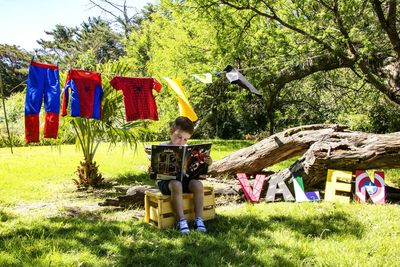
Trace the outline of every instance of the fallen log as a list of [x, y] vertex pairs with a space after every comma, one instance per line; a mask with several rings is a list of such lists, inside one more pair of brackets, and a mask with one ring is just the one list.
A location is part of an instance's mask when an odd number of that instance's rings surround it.
[[337, 169], [351, 171], [357, 170], [393, 168], [400, 168], [400, 132], [388, 134], [377, 134], [349, 131], [345, 125], [309, 125], [289, 129], [271, 136], [251, 146], [235, 152], [210, 166], [209, 174], [213, 176], [220, 176], [224, 174], [232, 174], [240, 172], [251, 173], [260, 173], [264, 168], [295, 156], [303, 154], [293, 165], [271, 176], [270, 180], [279, 178], [285, 180], [297, 175], [302, 177], [306, 186], [313, 188], [322, 188], [325, 182], [328, 169]]
[[209, 174], [212, 176], [219, 176], [225, 174], [234, 174], [239, 172], [250, 173], [256, 173], [261, 171], [266, 167], [270, 166], [298, 155], [305, 153], [312, 144], [329, 136], [333, 133], [339, 131], [343, 131], [348, 127], [343, 125], [329, 125], [317, 124], [315, 125], [308, 125], [289, 129], [271, 136], [249, 147], [241, 149], [225, 157], [221, 160], [214, 162], [209, 169]]

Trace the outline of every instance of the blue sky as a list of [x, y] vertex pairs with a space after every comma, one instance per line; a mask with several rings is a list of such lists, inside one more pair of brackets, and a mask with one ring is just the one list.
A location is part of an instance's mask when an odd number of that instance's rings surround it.
[[[44, 31], [50, 31], [56, 24], [60, 24], [68, 26], [78, 26], [90, 16], [100, 16], [104, 17], [107, 15], [98, 8], [91, 8], [90, 0], [0, 0], [0, 9], [1, 13], [0, 20], [0, 44], [4, 43], [17, 45], [29, 51], [39, 47], [35, 41], [41, 38], [47, 39]], [[128, 0], [127, 5], [135, 7], [139, 10], [148, 2], [156, 2], [153, 0]], [[101, 0], [96, 1], [100, 4]], [[113, 2], [118, 2], [118, 0], [114, 0]]]

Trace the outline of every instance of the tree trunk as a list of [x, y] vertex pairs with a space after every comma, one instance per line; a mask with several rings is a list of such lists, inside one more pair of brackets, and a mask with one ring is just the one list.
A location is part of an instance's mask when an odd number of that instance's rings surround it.
[[232, 174], [240, 172], [251, 173], [258, 173], [264, 168], [270, 166], [297, 155], [304, 155], [291, 166], [273, 175], [271, 180], [279, 176], [288, 179], [293, 176], [299, 175], [303, 177], [305, 185], [312, 187], [320, 187], [324, 185], [326, 179], [327, 169], [336, 169], [352, 171], [359, 169], [400, 168], [400, 132], [389, 134], [374, 134], [348, 131], [343, 125], [309, 125], [294, 128], [275, 134], [247, 148], [242, 149], [231, 154], [210, 166], [209, 173], [214, 176], [225, 174]]

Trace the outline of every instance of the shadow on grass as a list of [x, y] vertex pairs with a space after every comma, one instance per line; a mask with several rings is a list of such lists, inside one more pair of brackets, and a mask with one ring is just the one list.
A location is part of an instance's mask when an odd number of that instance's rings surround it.
[[[65, 256], [65, 262], [74, 261], [81, 264], [97, 266], [100, 261], [107, 265], [130, 266], [241, 266], [300, 266], [306, 259], [316, 257], [311, 250], [304, 250], [300, 242], [313, 242], [316, 236], [323, 238], [335, 235], [351, 235], [357, 238], [361, 238], [364, 228], [359, 222], [349, 219], [347, 214], [340, 212], [323, 216], [316, 215], [305, 219], [296, 219], [289, 216], [276, 216], [263, 219], [251, 215], [229, 216], [219, 215], [213, 220], [207, 222], [208, 234], [201, 234], [193, 232], [187, 236], [183, 236], [176, 230], [160, 230], [139, 220], [117, 221], [103, 220], [82, 217], [74, 218], [64, 216], [49, 218], [29, 224], [19, 224], [3, 233], [0, 239], [0, 251], [13, 255], [19, 263], [33, 262], [40, 265], [44, 265], [51, 261], [51, 253], [56, 249], [57, 253]], [[292, 244], [286, 240], [278, 240], [274, 234], [282, 229], [288, 229], [291, 236], [298, 234], [305, 237], [296, 244]], [[24, 247], [22, 253], [18, 248]]]
[[154, 186], [156, 182], [155, 181], [150, 179], [148, 174], [144, 172], [139, 173], [133, 172], [127, 172], [118, 176], [113, 179], [116, 182], [120, 185], [144, 185], [142, 184], [150, 185]]
[[314, 238], [317, 237], [323, 239], [331, 237], [344, 235], [349, 236], [353, 236], [357, 238], [361, 238], [365, 232], [365, 227], [359, 222], [353, 219], [350, 214], [344, 212], [336, 211], [335, 213], [311, 216], [305, 219], [299, 219], [288, 216], [276, 216], [270, 217], [270, 221], [277, 227], [289, 229], [306, 237]]
[[0, 222], [6, 222], [14, 219], [15, 218], [17, 217], [13, 215], [14, 214], [7, 212], [4, 208], [4, 210], [0, 208]]
[[119, 264], [123, 266], [133, 266], [138, 264], [148, 266], [224, 266], [231, 265], [236, 266], [240, 265], [247, 266], [263, 266], [263, 261], [256, 256], [263, 249], [250, 240], [255, 237], [269, 239], [269, 236], [263, 233], [263, 229], [268, 228], [268, 222], [250, 217], [242, 217], [234, 218], [218, 215], [216, 219], [207, 223], [208, 231], [207, 235], [193, 232], [186, 236], [182, 236], [177, 230], [159, 230], [153, 227], [145, 225], [144, 227], [150, 231], [153, 235], [152, 242], [136, 242], [122, 248]]

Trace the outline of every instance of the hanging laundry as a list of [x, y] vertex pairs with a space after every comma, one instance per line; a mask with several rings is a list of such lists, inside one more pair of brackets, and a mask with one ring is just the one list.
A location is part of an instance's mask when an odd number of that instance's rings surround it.
[[162, 84], [154, 78], [146, 78], [126, 77], [116, 76], [109, 83], [117, 90], [121, 90], [124, 98], [124, 103], [127, 121], [132, 121], [140, 119], [145, 119], [158, 120], [158, 115], [156, 103], [151, 89], [155, 89], [158, 93], [162, 88]]
[[226, 71], [226, 76], [230, 83], [233, 84], [237, 84], [242, 87], [248, 89], [253, 93], [259, 96], [261, 96], [261, 94], [238, 70], [234, 68], [230, 65], [229, 65], [223, 70]]
[[177, 94], [180, 113], [181, 116], [184, 116], [188, 118], [193, 121], [199, 120], [198, 119], [198, 117], [191, 106], [188, 100], [185, 92], [183, 87], [178, 79], [173, 79], [166, 77], [164, 77], [164, 78], [176, 94]]
[[27, 83], [25, 106], [25, 135], [26, 143], [39, 142], [39, 115], [42, 104], [42, 100], [44, 99], [45, 118], [44, 131], [44, 138], [57, 138], [59, 123], [60, 99], [60, 92], [59, 73], [58, 66], [42, 63], [32, 61], [29, 68]]
[[206, 84], [208, 84], [212, 83], [212, 74], [210, 73], [205, 73], [201, 74], [193, 74], [191, 75], [200, 81]]
[[[68, 73], [65, 86], [63, 91], [62, 116], [66, 116], [67, 114], [68, 101], [70, 100], [70, 115], [74, 117], [79, 117], [92, 118], [100, 120], [101, 118], [101, 104], [104, 93], [102, 87], [101, 75], [100, 73], [76, 69], [71, 69]], [[71, 95], [69, 95], [69, 91], [71, 91]]]

